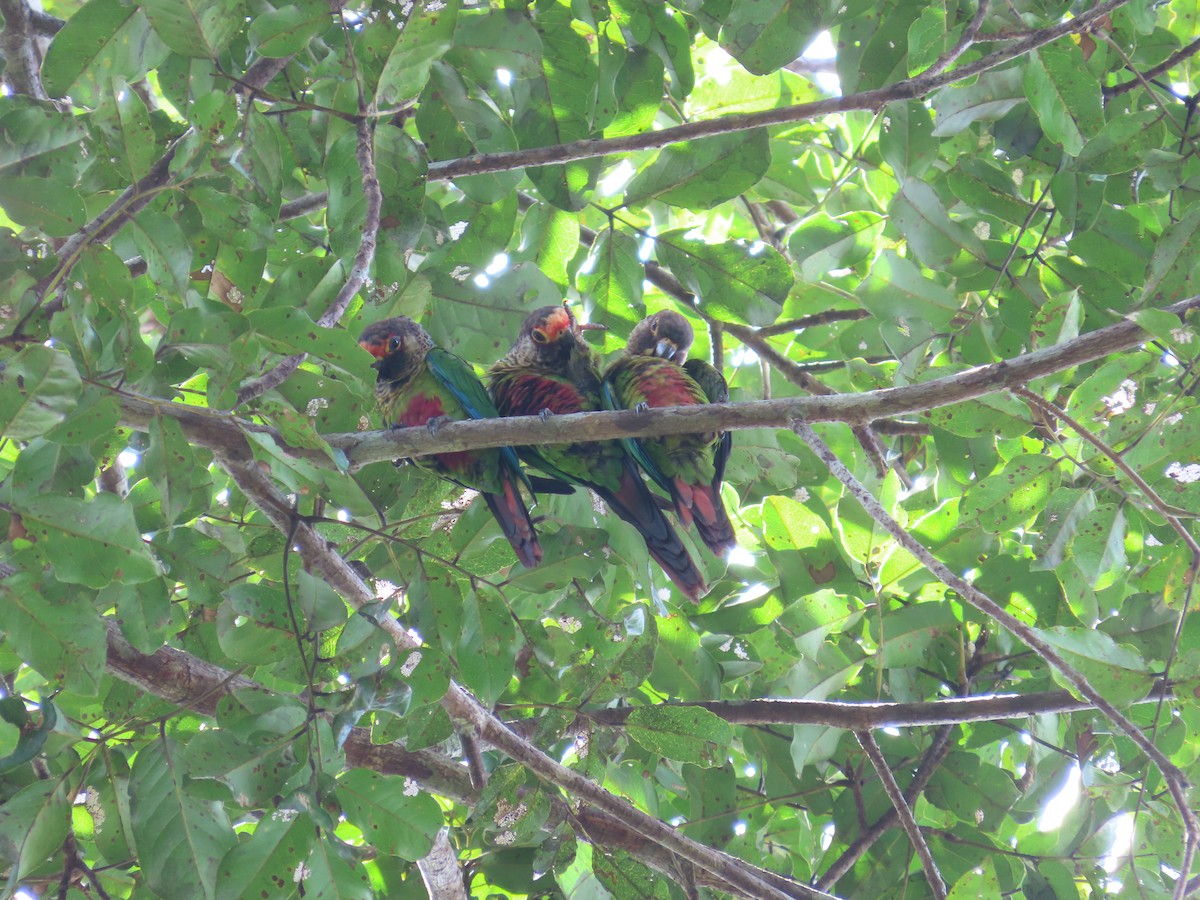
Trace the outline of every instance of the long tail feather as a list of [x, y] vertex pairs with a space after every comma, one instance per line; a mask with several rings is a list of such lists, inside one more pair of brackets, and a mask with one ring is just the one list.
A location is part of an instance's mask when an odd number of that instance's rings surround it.
[[531, 518], [514, 480], [506, 473], [503, 483], [504, 495], [483, 492], [483, 496], [488, 506], [521, 563], [528, 568], [536, 567], [542, 559], [543, 555]]
[[703, 542], [715, 555], [722, 557], [730, 550], [737, 546], [731, 522], [725, 510], [720, 496], [714, 487], [698, 486], [693, 489], [694, 504], [693, 510], [696, 529]]
[[705, 581], [678, 535], [667, 520], [655, 499], [630, 462], [627, 462], [622, 473], [619, 492], [599, 491], [601, 497], [619, 517], [633, 525], [641, 534], [652, 557], [686, 596], [696, 602], [708, 590]]

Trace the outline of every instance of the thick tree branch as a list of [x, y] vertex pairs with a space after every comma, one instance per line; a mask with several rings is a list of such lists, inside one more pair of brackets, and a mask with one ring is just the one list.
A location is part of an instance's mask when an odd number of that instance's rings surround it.
[[429, 897], [439, 900], [467, 900], [467, 895], [456, 851], [450, 841], [448, 828], [444, 827], [438, 833], [430, 852], [423, 858], [417, 864]]
[[678, 142], [816, 118], [827, 115], [859, 110], [877, 110], [893, 102], [918, 98], [947, 85], [985, 72], [1066, 35], [1088, 30], [1096, 20], [1126, 4], [1130, 0], [1109, 0], [1067, 21], [1032, 34], [1004, 48], [951, 71], [918, 76], [886, 87], [852, 95], [744, 114], [731, 115], [619, 138], [584, 140], [548, 147], [479, 155], [430, 163], [428, 174], [429, 180], [451, 180], [467, 175], [504, 171], [526, 167], [568, 162], [614, 154], [659, 148]]
[[[1023, 694], [989, 695], [942, 699], [917, 703], [816, 701], [799, 699], [756, 699], [740, 701], [700, 701], [663, 705], [700, 706], [734, 725], [820, 725], [856, 731], [865, 731], [888, 727], [916, 727], [1002, 720], [1052, 713], [1076, 712], [1096, 708], [1093, 704], [1075, 698], [1066, 690]], [[580, 713], [597, 724], [608, 726], [622, 726], [636, 707], [619, 707]], [[1167, 692], [1156, 691], [1140, 702], [1155, 702]]]
[[[249, 690], [275, 694], [257, 682], [228, 671], [175, 648], [163, 647], [150, 656], [138, 652], [123, 636], [115, 623], [108, 619], [108, 669], [112, 674], [153, 696], [159, 697], [206, 716], [214, 717], [219, 699], [230, 693]], [[374, 744], [368, 728], [353, 728], [344, 746], [347, 765], [411, 778], [427, 791], [470, 805], [478, 800], [478, 791], [464, 766], [431, 750], [409, 752], [396, 743]], [[552, 799], [558, 818], [569, 817], [584, 824], [583, 838], [610, 849], [622, 849], [668, 876], [678, 870], [679, 860], [675, 854], [646, 841], [644, 835], [628, 826], [623, 819], [585, 805], [571, 814], [564, 801]], [[796, 892], [796, 883], [768, 871], [755, 869], [759, 876], [789, 896], [805, 896]], [[698, 873], [698, 882], [731, 893], [733, 887], [719, 877]]]
[[40, 63], [37, 40], [38, 33], [34, 20], [33, 11], [25, 0], [0, 0], [0, 14], [4, 19], [3, 29], [0, 33], [0, 57], [4, 62], [3, 78], [13, 93], [26, 95], [42, 101], [48, 99], [40, 77]]
[[[516, 734], [453, 681], [441, 703], [451, 719], [473, 729], [479, 738], [523, 765], [540, 780], [615, 817], [643, 836], [727, 883], [733, 889], [747, 898], [828, 898], [826, 894], [796, 883], [790, 893], [773, 886], [743, 861], [692, 840], [665, 823], [646, 814], [579, 773], [565, 767]], [[375, 595], [348, 564], [310, 524], [298, 520], [270, 479], [256, 464], [247, 445], [215, 454], [218, 461], [243, 492], [297, 548], [308, 569], [321, 578], [356, 609], [375, 603]], [[416, 649], [420, 643], [389, 615], [371, 619], [401, 649]]]
[[[932, 573], [975, 609], [995, 620], [1053, 667], [1083, 696], [1089, 700], [1152, 761], [1161, 773], [1181, 817], [1185, 835], [1179, 871], [1189, 873], [1200, 834], [1200, 825], [1189, 805], [1187, 795], [1188, 783], [1183, 774], [1141, 730], [1092, 686], [1088, 679], [1066, 661], [1057, 650], [1044, 640], [1032, 629], [938, 560], [894, 519], [833, 453], [809, 425], [799, 421], [794, 424], [795, 431], [864, 508], [870, 516]], [[1185, 880], [1180, 878], [1176, 895], [1177, 900], [1181, 898]]]
[[[104, 620], [108, 630], [107, 668], [114, 675], [150, 694], [180, 705], [207, 717], [215, 716], [218, 702], [225, 696], [237, 692], [254, 691], [275, 694], [255, 681], [225, 670], [183, 651], [164, 646], [151, 655], [140, 654], [122, 635], [118, 626], [112, 620]], [[382, 773], [410, 777], [432, 792], [463, 802], [473, 802], [477, 796], [465, 768], [431, 751], [410, 752], [395, 744], [376, 744], [372, 742], [370, 729], [355, 727], [343, 746], [350, 766], [369, 768]]]
[[[421, 427], [393, 431], [327, 435], [330, 445], [345, 452], [353, 469], [372, 462], [439, 452], [530, 443], [565, 443], [621, 437], [654, 436], [716, 430], [785, 427], [794, 418], [814, 422], [838, 421], [857, 426], [890, 416], [918, 412], [971, 400], [1137, 346], [1151, 337], [1131, 320], [1123, 320], [1059, 345], [918, 384], [861, 393], [780, 399], [745, 403], [654, 409], [641, 413], [631, 411], [583, 413], [551, 417], [544, 421], [531, 417], [445, 423], [434, 436]], [[1200, 297], [1193, 297], [1165, 308], [1180, 316], [1200, 305]]]
[[[568, 443], [592, 440], [755, 428], [783, 428], [798, 417], [810, 422], [838, 421], [853, 424], [868, 423], [888, 416], [924, 411], [977, 398], [1137, 346], [1151, 337], [1132, 321], [1124, 320], [1057, 346], [918, 384], [861, 393], [688, 407], [652, 409], [642, 413], [632, 411], [580, 413], [547, 418], [521, 417], [445, 423], [435, 435], [423, 428], [326, 435], [329, 445], [346, 454], [351, 470], [376, 462], [440, 452], [535, 443]], [[288, 454], [321, 467], [332, 468], [334, 463], [320, 451], [289, 446], [276, 430], [204, 408], [112, 390], [122, 409], [122, 426], [145, 431], [156, 414], [176, 418], [190, 442], [216, 450], [244, 447], [244, 431], [269, 433]], [[1167, 307], [1167, 311], [1181, 316], [1200, 305], [1200, 296]]]

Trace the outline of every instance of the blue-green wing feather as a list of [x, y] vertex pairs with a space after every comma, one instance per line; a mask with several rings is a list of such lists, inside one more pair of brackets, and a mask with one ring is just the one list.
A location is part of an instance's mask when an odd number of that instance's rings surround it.
[[[461, 403], [468, 414], [472, 419], [500, 418], [499, 412], [471, 366], [463, 358], [436, 346], [428, 352], [426, 360], [430, 371], [441, 384]], [[516, 451], [511, 447], [500, 447], [499, 450], [504, 463], [516, 473], [532, 494], [533, 489], [520, 465]]]
[[[620, 441], [625, 450], [651, 478], [658, 485], [670, 495], [671, 489], [671, 483], [644, 451], [641, 444], [637, 439], [627, 438], [621, 438]], [[622, 404], [616, 393], [615, 385], [612, 376], [612, 367], [602, 380], [601, 389], [602, 404], [605, 409], [613, 411], [627, 409]]]
[[[710, 403], [725, 403], [729, 401], [729, 392], [726, 380], [720, 371], [704, 360], [698, 359], [688, 359], [683, 365], [683, 369], [702, 389]], [[731, 432], [723, 432], [719, 437], [713, 460], [715, 473], [714, 485], [719, 485], [723, 482], [726, 465], [731, 450], [732, 436]]]

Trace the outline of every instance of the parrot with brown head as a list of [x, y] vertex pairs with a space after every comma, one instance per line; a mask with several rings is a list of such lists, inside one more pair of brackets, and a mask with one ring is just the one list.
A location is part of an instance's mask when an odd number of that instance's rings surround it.
[[[722, 374], [705, 361], [686, 358], [693, 341], [693, 328], [683, 315], [667, 309], [643, 319], [632, 331], [625, 351], [605, 372], [602, 393], [607, 409], [640, 409], [701, 404], [728, 401], [728, 387]], [[732, 524], [723, 506], [719, 491], [731, 445], [730, 433], [711, 432], [629, 439], [628, 449], [652, 480], [670, 494], [680, 520], [686, 525], [694, 524], [704, 543], [719, 557], [736, 546]]]
[[[579, 324], [565, 305], [538, 308], [527, 317], [510, 352], [488, 370], [488, 384], [497, 409], [506, 416], [576, 413], [601, 409], [601, 381], [596, 354], [581, 337], [585, 327]], [[569, 444], [550, 444], [518, 448], [526, 462], [558, 480], [591, 488], [617, 515], [640, 531], [650, 554], [685, 595], [695, 601], [707, 591], [704, 579], [621, 444], [615, 440]]]
[[[499, 417], [499, 413], [468, 362], [434, 344], [427, 332], [409, 317], [397, 317], [375, 322], [364, 330], [358, 343], [376, 358], [377, 379], [374, 393], [385, 423], [392, 428], [426, 426], [434, 430], [441, 421]], [[440, 453], [413, 459], [416, 464], [462, 486], [479, 491], [523, 565], [534, 568], [542, 559], [542, 551], [520, 489], [522, 484], [532, 493], [514, 450], [505, 448]]]

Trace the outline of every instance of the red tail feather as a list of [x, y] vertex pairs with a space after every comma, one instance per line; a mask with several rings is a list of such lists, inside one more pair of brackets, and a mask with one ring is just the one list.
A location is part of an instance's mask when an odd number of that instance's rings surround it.
[[707, 590], [705, 582], [679, 537], [655, 502], [651, 493], [630, 463], [627, 461], [622, 473], [619, 491], [615, 493], [608, 491], [597, 491], [619, 517], [633, 525], [641, 534], [652, 557], [686, 596], [696, 602]]
[[543, 552], [538, 541], [530, 516], [517, 487], [511, 476], [506, 474], [504, 481], [504, 495], [483, 492], [483, 497], [522, 564], [528, 568], [536, 567], [543, 557]]

